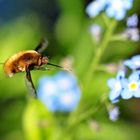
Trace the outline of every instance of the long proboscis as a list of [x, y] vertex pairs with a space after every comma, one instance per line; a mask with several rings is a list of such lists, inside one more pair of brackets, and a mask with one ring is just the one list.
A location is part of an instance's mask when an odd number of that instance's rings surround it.
[[47, 63], [47, 65], [49, 65], [60, 68], [61, 69], [68, 71], [72, 71], [70, 69], [63, 67], [62, 66], [50, 63]]

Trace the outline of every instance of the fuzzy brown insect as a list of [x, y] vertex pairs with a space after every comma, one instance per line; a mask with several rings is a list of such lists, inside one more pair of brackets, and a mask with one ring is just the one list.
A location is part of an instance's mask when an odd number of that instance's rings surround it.
[[28, 67], [30, 70], [34, 69], [34, 67], [43, 65], [48, 63], [48, 58], [43, 56], [39, 53], [37, 51], [31, 50], [27, 50], [29, 51], [23, 51], [19, 52], [16, 54], [10, 57], [4, 64], [4, 70], [5, 74], [9, 77], [11, 77], [16, 73], [21, 72], [25, 72]]
[[61, 68], [63, 67], [53, 64], [49, 63], [48, 61], [49, 61], [47, 57], [42, 55], [41, 53], [46, 49], [47, 45], [48, 44], [46, 40], [42, 40], [36, 48], [37, 49], [33, 50], [22, 51], [15, 54], [6, 60], [6, 61], [3, 66], [5, 74], [9, 77], [11, 77], [15, 74], [21, 72], [26, 72], [26, 74], [25, 81], [28, 88], [29, 89], [32, 96], [36, 97], [36, 91], [33, 83], [32, 80], [30, 71], [36, 69], [34, 68], [41, 69], [41, 66], [46, 64], [55, 66]]

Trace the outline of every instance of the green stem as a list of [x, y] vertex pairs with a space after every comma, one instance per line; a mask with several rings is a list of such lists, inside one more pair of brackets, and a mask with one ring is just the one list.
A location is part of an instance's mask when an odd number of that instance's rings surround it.
[[118, 35], [114, 35], [111, 39], [111, 41], [127, 41], [128, 40], [126, 36], [122, 34], [116, 34]]
[[67, 133], [70, 133], [74, 128], [76, 126], [83, 121], [87, 119], [92, 115], [93, 115], [99, 111], [104, 105], [105, 107], [105, 105], [108, 100], [108, 97], [107, 99], [106, 95], [107, 94], [103, 95], [97, 103], [96, 108], [92, 109], [94, 108], [89, 108], [88, 110], [84, 110], [81, 112], [79, 112], [79, 116], [77, 112], [77, 114], [72, 114], [74, 115], [70, 116], [68, 123], [68, 127], [65, 129]]
[[110, 24], [110, 20], [104, 12], [102, 14], [102, 18], [107, 28]]
[[[91, 62], [91, 63], [90, 67], [86, 75], [85, 76], [85, 85], [84, 92], [87, 92], [89, 87], [90, 87], [90, 82], [92, 81], [93, 77], [94, 74], [100, 61], [101, 57], [105, 50], [111, 40], [112, 35], [116, 26], [116, 21], [112, 20], [110, 24], [110, 26], [108, 26], [108, 28], [101, 43], [99, 47], [97, 48], [96, 53], [93, 58]], [[68, 121], [68, 125], [66, 129], [65, 130], [65, 134], [67, 134], [72, 130], [73, 130], [74, 127], [82, 121], [86, 119], [95, 113], [101, 108], [103, 104], [102, 105], [102, 101], [99, 101], [101, 102], [97, 105], [98, 107], [94, 109], [93, 108], [89, 108], [88, 110], [83, 113], [84, 112], [79, 112], [77, 115], [77, 111], [75, 114], [75, 112], [71, 114], [69, 119]], [[82, 105], [83, 104], [79, 105], [82, 106]]]
[[96, 52], [92, 60], [91, 59], [91, 64], [89, 69], [86, 75], [84, 76], [86, 76], [84, 80], [85, 82], [85, 91], [87, 91], [91, 81], [92, 81], [93, 77], [94, 74], [98, 64], [100, 61], [102, 55], [105, 51], [105, 50], [107, 47], [110, 41], [115, 28], [117, 23], [115, 20], [112, 20], [110, 24], [110, 26], [108, 26], [108, 28], [101, 43], [95, 52]]

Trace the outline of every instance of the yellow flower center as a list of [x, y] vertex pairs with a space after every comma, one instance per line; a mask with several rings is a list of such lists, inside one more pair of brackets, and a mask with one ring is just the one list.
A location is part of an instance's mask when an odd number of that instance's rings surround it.
[[129, 89], [132, 90], [137, 90], [138, 86], [137, 82], [131, 82], [129, 85]]

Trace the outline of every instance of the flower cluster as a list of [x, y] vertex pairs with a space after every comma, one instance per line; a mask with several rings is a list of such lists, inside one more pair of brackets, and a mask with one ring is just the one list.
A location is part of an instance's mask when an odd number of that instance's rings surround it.
[[74, 110], [77, 106], [80, 100], [81, 94], [81, 92], [78, 86], [77, 81], [74, 75], [71, 74], [66, 72], [60, 72], [53, 76], [46, 76], [42, 78], [41, 79], [39, 83], [38, 92], [38, 97], [47, 107], [50, 111], [54, 112], [58, 111], [59, 112], [70, 112]]
[[138, 18], [137, 14], [133, 14], [132, 16], [128, 17], [127, 22], [127, 27], [125, 33], [127, 37], [128, 38], [133, 41], [139, 41], [140, 37], [140, 35], [138, 27]]
[[138, 16], [136, 13], [132, 15], [126, 19], [126, 28], [124, 29], [125, 30], [116, 36], [120, 36], [118, 37], [122, 40], [124, 40], [139, 41], [140, 39], [140, 32], [138, 27], [139, 21]]
[[113, 17], [117, 20], [121, 20], [125, 17], [126, 13], [127, 10], [131, 9], [133, 4], [133, 0], [97, 0], [92, 2], [87, 6], [86, 10], [87, 14], [91, 17], [97, 17], [95, 16], [99, 15], [99, 13], [105, 10], [105, 14], [106, 13], [108, 17], [113, 18]]
[[109, 99], [110, 99], [112, 103], [114, 103], [118, 102], [121, 98], [124, 99], [129, 99], [133, 97], [138, 98], [140, 98], [140, 69], [139, 71], [140, 65], [140, 55], [136, 55], [138, 56], [135, 56], [128, 60], [124, 61], [124, 66], [125, 66], [131, 69], [132, 71], [132, 72], [127, 78], [126, 76], [126, 72], [122, 70], [117, 73], [117, 77], [116, 78], [112, 78], [108, 80], [108, 85], [111, 90], [109, 95]]

